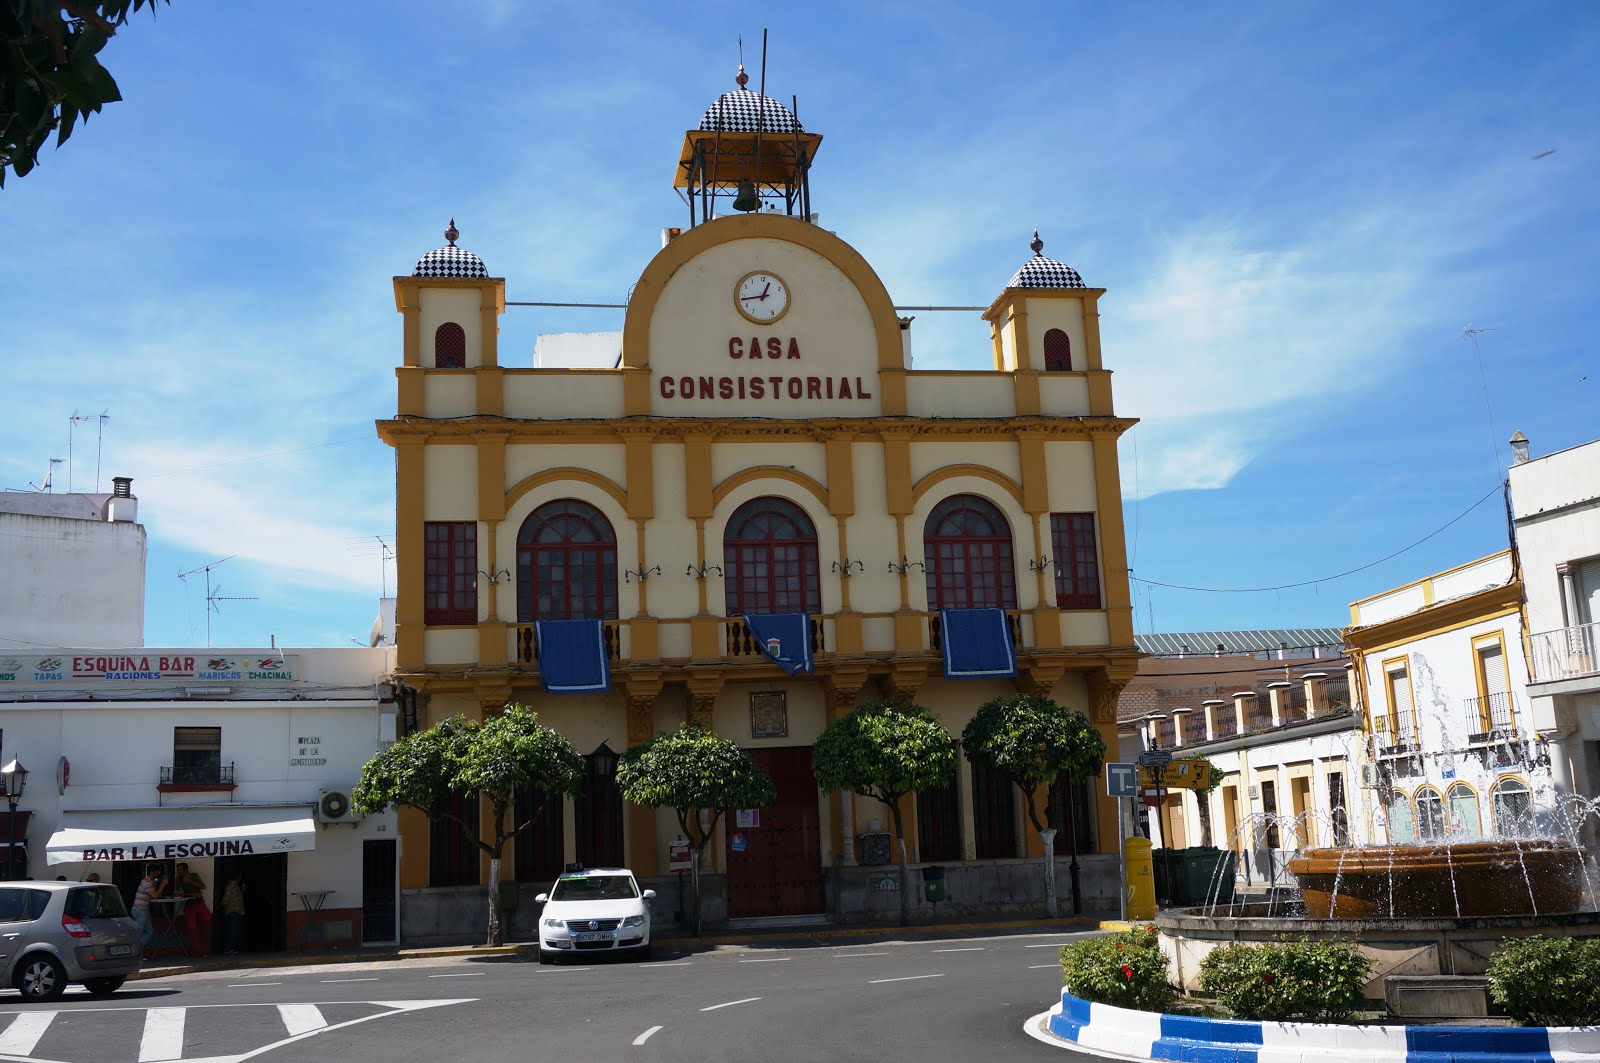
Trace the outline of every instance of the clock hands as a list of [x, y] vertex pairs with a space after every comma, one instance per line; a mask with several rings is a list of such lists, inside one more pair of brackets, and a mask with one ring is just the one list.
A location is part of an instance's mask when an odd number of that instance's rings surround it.
[[741, 297], [741, 301], [766, 300], [769, 295], [771, 286], [770, 281], [759, 295]]

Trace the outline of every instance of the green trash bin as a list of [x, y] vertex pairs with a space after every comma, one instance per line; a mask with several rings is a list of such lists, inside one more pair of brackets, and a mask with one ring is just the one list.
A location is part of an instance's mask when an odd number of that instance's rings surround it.
[[1235, 890], [1236, 857], [1232, 851], [1211, 847], [1192, 847], [1181, 852], [1182, 860], [1180, 877], [1183, 881], [1184, 905], [1199, 906], [1215, 903], [1223, 904], [1232, 902]]
[[1164, 848], [1151, 850], [1153, 883], [1159, 907], [1164, 908], [1189, 906], [1189, 902], [1182, 870], [1182, 852]]
[[946, 893], [945, 868], [941, 866], [925, 866], [922, 870], [925, 899], [931, 903], [937, 903], [946, 899]]

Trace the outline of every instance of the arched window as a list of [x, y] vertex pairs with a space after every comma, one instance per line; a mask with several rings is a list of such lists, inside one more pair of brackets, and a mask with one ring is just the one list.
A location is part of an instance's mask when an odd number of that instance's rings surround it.
[[1443, 842], [1446, 836], [1446, 824], [1443, 799], [1437, 790], [1430, 786], [1424, 786], [1418, 792], [1416, 799], [1418, 834], [1419, 840], [1426, 842]]
[[1387, 817], [1390, 840], [1396, 844], [1405, 844], [1413, 841], [1412, 811], [1409, 799], [1403, 791], [1393, 790], [1388, 803]]
[[1503, 838], [1519, 838], [1532, 836], [1535, 832], [1530, 793], [1527, 786], [1519, 779], [1507, 776], [1500, 779], [1495, 785], [1492, 792], [1493, 825], [1496, 835]]
[[724, 536], [724, 569], [727, 615], [821, 612], [818, 551], [815, 528], [807, 515], [795, 503], [779, 497], [761, 497], [742, 504], [730, 518]]
[[440, 325], [436, 330], [434, 340], [434, 365], [438, 368], [466, 368], [466, 339], [464, 329], [458, 323], [447, 322]]
[[1469, 786], [1463, 783], [1457, 783], [1448, 790], [1448, 798], [1450, 818], [1450, 832], [1454, 840], [1463, 841], [1476, 840], [1482, 836], [1481, 821], [1477, 793]]
[[519, 621], [583, 619], [611, 619], [617, 617], [616, 542], [611, 523], [592, 505], [572, 498], [542, 504], [523, 522], [518, 535], [517, 558], [517, 604]]
[[1046, 371], [1063, 372], [1072, 370], [1070, 339], [1064, 330], [1053, 328], [1045, 332], [1043, 342]]
[[927, 594], [930, 609], [995, 607], [1016, 609], [1015, 579], [1010, 528], [1000, 510], [989, 501], [973, 495], [956, 495], [937, 504], [925, 524], [925, 546]]

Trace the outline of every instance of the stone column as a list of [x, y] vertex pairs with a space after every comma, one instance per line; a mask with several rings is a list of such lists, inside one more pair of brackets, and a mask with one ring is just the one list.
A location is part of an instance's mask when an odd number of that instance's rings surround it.
[[1293, 684], [1287, 681], [1279, 680], [1267, 684], [1269, 696], [1272, 726], [1277, 727], [1290, 721], [1292, 715], [1291, 694]]

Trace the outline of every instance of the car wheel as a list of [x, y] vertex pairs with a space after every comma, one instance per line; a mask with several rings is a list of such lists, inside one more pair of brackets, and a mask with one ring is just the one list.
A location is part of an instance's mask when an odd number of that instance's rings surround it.
[[97, 997], [109, 996], [121, 988], [125, 981], [125, 976], [102, 978], [84, 980], [84, 985], [90, 994]]
[[46, 953], [37, 953], [24, 958], [19, 967], [16, 977], [16, 986], [26, 1001], [50, 1001], [59, 998], [67, 986], [67, 972], [58, 960]]
[[557, 954], [552, 951], [545, 950], [541, 948], [539, 951], [539, 963], [542, 965], [552, 965], [556, 963], [557, 959]]
[[642, 962], [650, 961], [652, 954], [652, 946], [647, 943], [641, 948], [637, 950], [637, 959]]

